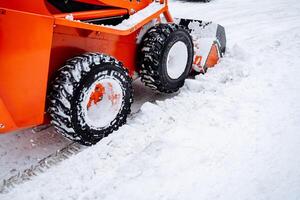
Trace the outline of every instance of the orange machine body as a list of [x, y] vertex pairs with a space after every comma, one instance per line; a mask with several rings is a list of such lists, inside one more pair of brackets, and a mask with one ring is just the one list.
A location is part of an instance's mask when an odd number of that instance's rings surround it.
[[162, 4], [160, 9], [138, 23], [127, 29], [117, 29], [112, 26], [103, 26], [77, 21], [81, 20], [119, 16], [130, 15], [130, 9], [137, 11], [149, 5], [152, 1], [143, 1], [144, 3], [137, 4], [136, 1], [121, 0], [79, 0], [82, 2], [88, 2], [93, 4], [108, 5], [111, 7], [105, 9], [77, 12], [72, 13], [73, 21], [65, 18], [71, 13], [63, 13], [46, 1], [38, 0], [29, 2], [22, 0], [9, 0], [11, 1], [0, 0], [0, 133], [4, 133], [22, 128], [31, 127], [45, 123], [47, 88], [55, 72], [64, 64], [66, 60], [86, 52], [99, 52], [108, 54], [120, 60], [129, 70], [132, 76], [137, 69], [136, 63], [137, 45], [137, 38], [142, 27], [153, 20], [158, 18], [162, 14], [170, 17], [168, 12], [167, 3]]
[[[101, 52], [114, 57], [123, 63], [132, 76], [140, 69], [136, 64], [138, 48], [138, 40], [153, 24], [153, 20], [161, 21], [160, 17], [164, 16], [167, 22], [174, 22], [169, 12], [167, 0], [97, 0], [68, 0], [75, 4], [88, 3], [89, 9], [83, 11], [81, 6], [71, 12], [64, 11], [57, 5], [66, 2], [62, 0], [31, 0], [30, 2], [23, 0], [0, 0], [0, 134], [23, 128], [31, 127], [47, 123], [46, 104], [47, 89], [57, 70], [69, 59], [87, 52]], [[123, 23], [128, 17], [135, 20], [130, 27], [106, 25], [100, 25], [94, 20], [112, 20], [121, 19]], [[144, 14], [142, 19], [136, 20], [132, 15], [148, 6], [153, 10]], [[219, 58], [217, 52], [212, 49], [214, 53], [209, 58], [207, 65], [212, 66], [217, 63]], [[189, 24], [192, 20], [183, 20], [183, 24]], [[203, 24], [197, 20], [196, 24]], [[151, 2], [155, 7], [150, 7]]]

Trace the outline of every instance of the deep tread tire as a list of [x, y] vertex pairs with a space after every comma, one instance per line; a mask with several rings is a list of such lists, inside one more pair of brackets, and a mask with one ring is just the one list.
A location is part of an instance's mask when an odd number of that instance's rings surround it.
[[[88, 53], [69, 60], [66, 63], [62, 68], [58, 70], [57, 75], [52, 84], [52, 88], [48, 96], [49, 106], [48, 111], [51, 117], [51, 122], [57, 131], [70, 139], [85, 145], [92, 145], [96, 143], [126, 123], [127, 116], [131, 111], [130, 107], [133, 101], [133, 95], [132, 80], [129, 75], [127, 70], [123, 67], [122, 63], [111, 57], [100, 53]], [[88, 86], [89, 86], [101, 76], [105, 76], [106, 75], [112, 76], [119, 81], [122, 86], [123, 97], [122, 102], [122, 106], [115, 119], [108, 126], [98, 129], [93, 128], [83, 121], [82, 115], [80, 109], [80, 104], [82, 100], [82, 95]]]
[[[176, 24], [157, 24], [148, 31], [145, 35], [140, 46], [139, 65], [141, 68], [140, 73], [142, 82], [147, 86], [154, 90], [165, 93], [172, 93], [178, 91], [184, 84], [185, 80], [188, 76], [191, 70], [193, 61], [193, 42], [191, 37], [188, 31], [183, 27]], [[173, 79], [168, 75], [167, 70], [167, 60], [168, 54], [170, 50], [175, 43], [181, 41], [186, 45], [188, 52], [188, 59], [187, 64], [183, 73], [177, 79]]]

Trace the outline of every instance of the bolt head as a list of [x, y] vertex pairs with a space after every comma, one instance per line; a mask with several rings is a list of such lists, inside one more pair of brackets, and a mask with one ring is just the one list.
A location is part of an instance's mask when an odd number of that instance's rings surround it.
[[136, 13], [136, 12], [132, 7], [130, 10], [130, 14], [132, 14]]

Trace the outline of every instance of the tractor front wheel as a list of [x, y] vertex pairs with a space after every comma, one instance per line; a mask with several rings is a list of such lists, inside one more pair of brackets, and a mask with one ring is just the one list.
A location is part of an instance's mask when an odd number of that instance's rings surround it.
[[130, 107], [133, 101], [133, 96], [132, 81], [127, 71], [119, 61], [109, 56], [96, 53], [89, 53], [74, 58], [68, 61], [65, 66], [60, 69], [57, 76], [52, 85], [52, 90], [49, 96], [49, 113], [52, 118], [51, 122], [58, 132], [73, 140], [85, 145], [91, 145], [96, 143], [104, 137], [116, 130], [126, 122], [127, 115], [130, 113]]
[[150, 29], [145, 35], [141, 44], [140, 55], [140, 61], [139, 63], [141, 67], [140, 73], [142, 82], [144, 82], [146, 86], [164, 93], [172, 93], [178, 91], [184, 84], [185, 80], [191, 71], [193, 60], [193, 41], [188, 31], [181, 26], [174, 24], [158, 24]]

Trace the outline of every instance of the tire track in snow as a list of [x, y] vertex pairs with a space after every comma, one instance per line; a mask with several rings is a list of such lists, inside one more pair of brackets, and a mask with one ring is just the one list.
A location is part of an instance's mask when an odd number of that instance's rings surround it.
[[[70, 157], [75, 155], [88, 148], [88, 147], [79, 144], [75, 142], [71, 142], [62, 148], [57, 150], [53, 153], [47, 156], [36, 163], [32, 165], [28, 168], [24, 170], [20, 170], [12, 175], [8, 177], [3, 178], [3, 180], [0, 180], [0, 194], [9, 192], [12, 189], [25, 182], [30, 180], [34, 177], [40, 175], [48, 170], [52, 167], [57, 165]], [[167, 95], [156, 93], [151, 90], [146, 88], [139, 82], [135, 82], [134, 86], [135, 90], [136, 101], [133, 105], [132, 112], [128, 117], [128, 121], [134, 118], [136, 114], [140, 112], [140, 108], [144, 102], [149, 102], [155, 104], [156, 99], [166, 99], [174, 96], [177, 93]], [[51, 131], [51, 127], [42, 131], [50, 131], [54, 134], [58, 134], [52, 129]], [[148, 94], [145, 97], [144, 93]]]

